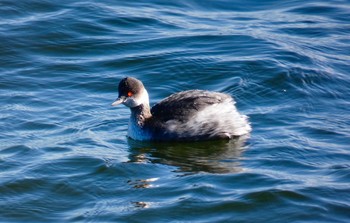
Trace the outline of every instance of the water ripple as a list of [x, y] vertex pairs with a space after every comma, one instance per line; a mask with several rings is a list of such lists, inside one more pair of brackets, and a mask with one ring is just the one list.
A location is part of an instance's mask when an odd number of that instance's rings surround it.
[[[5, 1], [0, 2], [0, 93], [1, 97], [0, 130], [0, 222], [40, 222], [75, 221], [128, 222], [162, 222], [166, 221], [195, 222], [268, 222], [348, 222], [349, 216], [349, 122], [350, 51], [349, 6], [347, 1], [338, 0], [330, 2], [314, 1], [229, 1], [225, 0], [211, 1], [100, 1], [58, 2], [37, 0], [23, 1]], [[111, 108], [110, 104], [117, 96], [117, 84], [123, 76], [134, 76], [142, 80], [149, 91], [151, 105], [174, 92], [191, 89], [203, 89], [225, 92], [235, 97], [238, 109], [249, 116], [253, 129], [249, 138], [228, 142], [176, 143], [141, 143], [126, 139], [129, 110], [124, 107]]]

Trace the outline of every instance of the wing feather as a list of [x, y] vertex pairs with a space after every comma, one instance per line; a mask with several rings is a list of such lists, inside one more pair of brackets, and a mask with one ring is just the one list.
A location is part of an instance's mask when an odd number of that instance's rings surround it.
[[186, 121], [195, 115], [199, 111], [203, 109], [209, 105], [218, 104], [231, 97], [231, 96], [222, 93], [205, 91], [203, 90], [190, 90], [173, 94], [163, 100], [152, 107], [151, 112], [152, 116], [161, 122], [165, 122], [171, 120]]

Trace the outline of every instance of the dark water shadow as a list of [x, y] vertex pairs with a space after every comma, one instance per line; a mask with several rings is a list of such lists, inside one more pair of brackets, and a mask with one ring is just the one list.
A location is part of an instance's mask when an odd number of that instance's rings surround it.
[[177, 172], [194, 173], [202, 172], [215, 173], [236, 173], [242, 171], [242, 167], [240, 166], [240, 162], [243, 152], [247, 149], [247, 145], [245, 143], [248, 137], [241, 137], [236, 139], [228, 141], [216, 141], [194, 142], [169, 142], [165, 143], [145, 142], [135, 141], [128, 138], [128, 142], [130, 149], [129, 162], [148, 162], [173, 166], [178, 168]]

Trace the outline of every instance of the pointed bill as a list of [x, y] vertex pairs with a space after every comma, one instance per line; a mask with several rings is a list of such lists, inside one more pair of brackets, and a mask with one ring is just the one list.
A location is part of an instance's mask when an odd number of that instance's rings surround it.
[[125, 98], [120, 97], [118, 98], [111, 104], [112, 106], [116, 106], [123, 103], [125, 100]]

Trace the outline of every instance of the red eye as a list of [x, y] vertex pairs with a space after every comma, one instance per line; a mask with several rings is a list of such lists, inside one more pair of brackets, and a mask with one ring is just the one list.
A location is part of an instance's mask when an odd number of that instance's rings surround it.
[[134, 94], [133, 93], [129, 91], [127, 94], [128, 97], [130, 97]]

